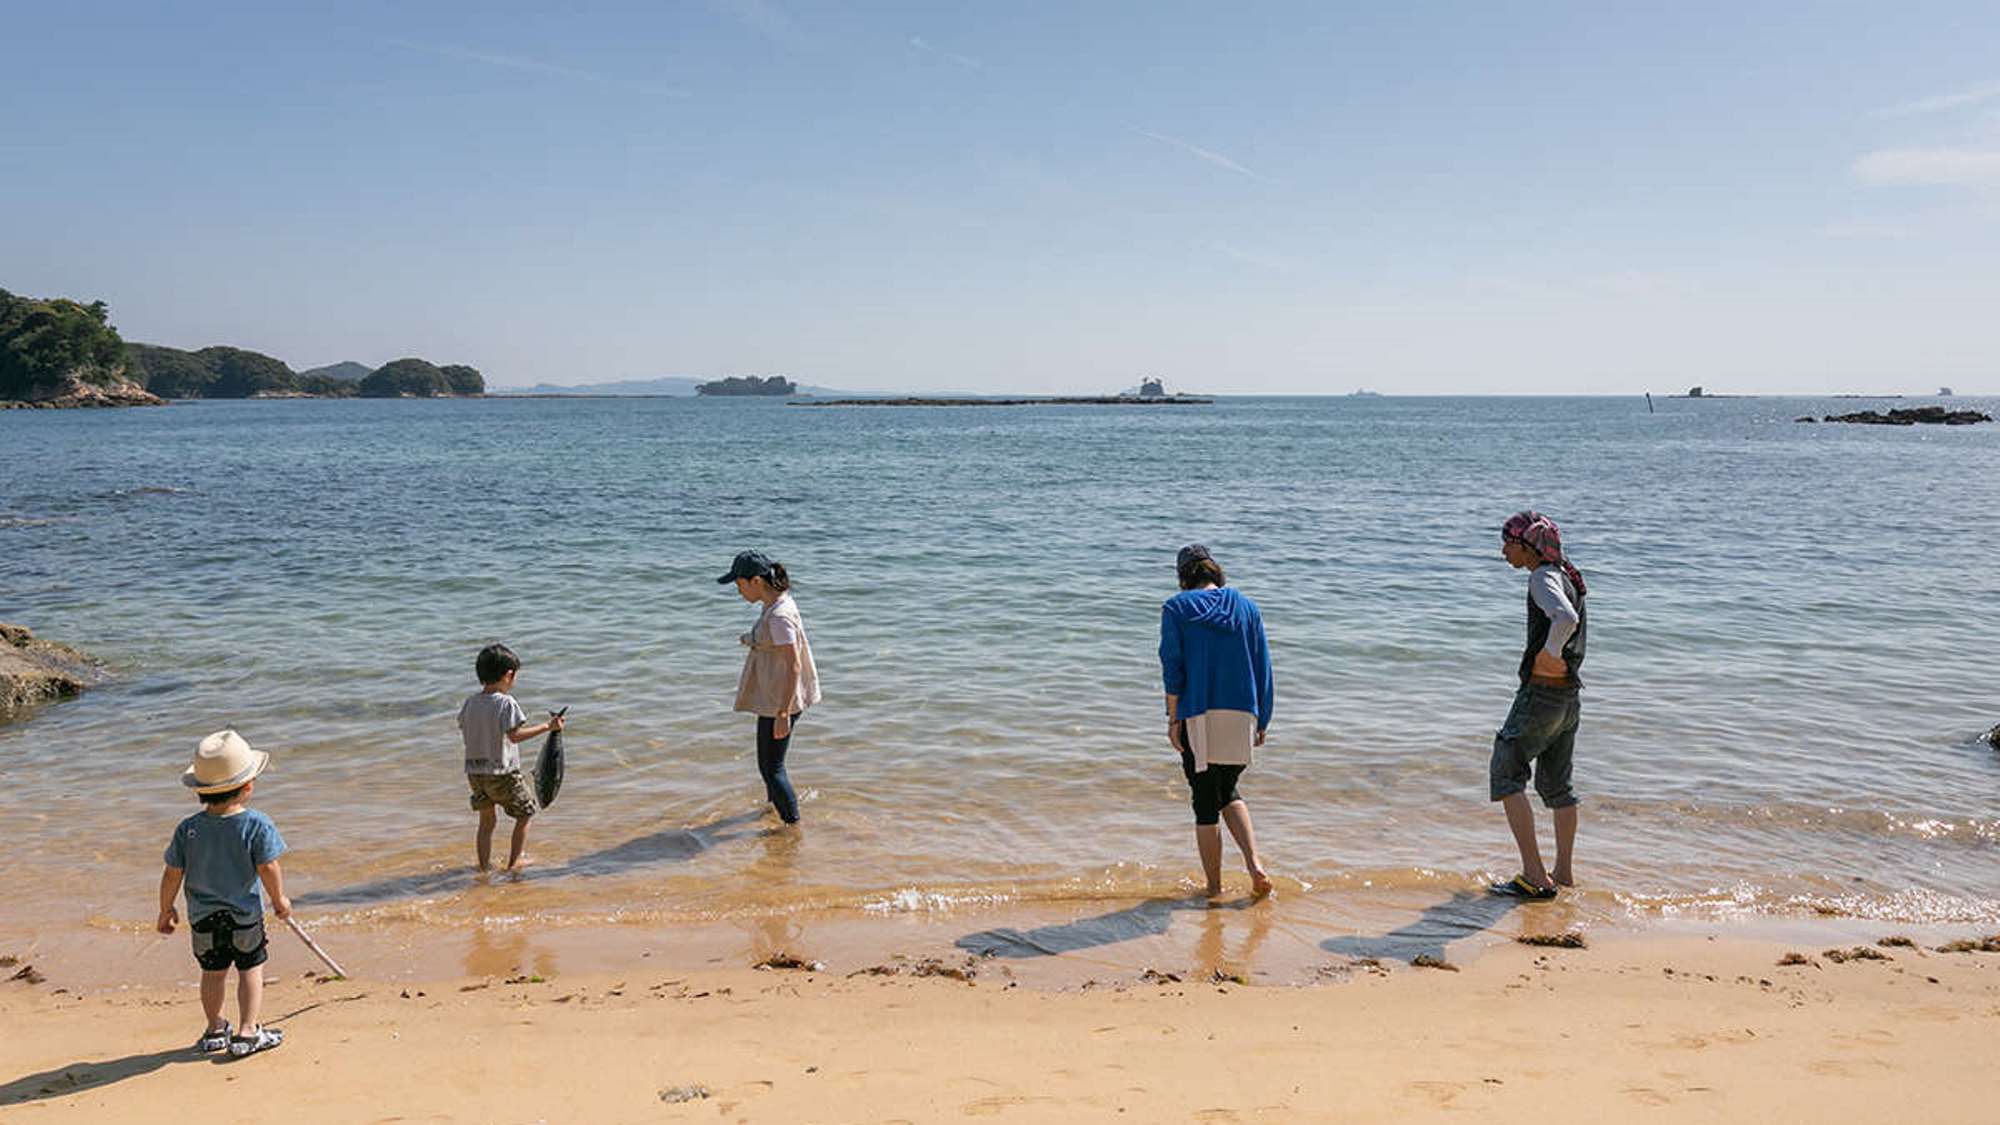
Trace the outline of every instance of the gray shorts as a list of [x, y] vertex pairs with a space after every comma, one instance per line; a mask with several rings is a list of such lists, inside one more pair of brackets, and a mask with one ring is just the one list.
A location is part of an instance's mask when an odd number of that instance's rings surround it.
[[1580, 715], [1579, 689], [1527, 684], [1518, 690], [1507, 718], [1496, 734], [1489, 768], [1490, 798], [1495, 801], [1525, 791], [1531, 776], [1537, 793], [1549, 809], [1575, 806], [1579, 801], [1571, 787], [1574, 741]]
[[468, 774], [471, 808], [477, 812], [499, 805], [512, 819], [521, 820], [533, 817], [539, 810], [535, 796], [521, 770], [500, 774]]

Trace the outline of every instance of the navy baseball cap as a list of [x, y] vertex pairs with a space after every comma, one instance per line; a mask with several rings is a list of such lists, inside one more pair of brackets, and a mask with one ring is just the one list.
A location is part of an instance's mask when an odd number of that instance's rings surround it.
[[717, 579], [719, 584], [727, 584], [739, 579], [758, 578], [768, 578], [773, 574], [772, 561], [763, 553], [755, 551], [745, 551], [736, 556], [729, 571]]
[[1176, 567], [1177, 571], [1184, 570], [1196, 561], [1205, 560], [1213, 561], [1213, 557], [1206, 545], [1198, 544], [1190, 544], [1181, 548], [1178, 553]]

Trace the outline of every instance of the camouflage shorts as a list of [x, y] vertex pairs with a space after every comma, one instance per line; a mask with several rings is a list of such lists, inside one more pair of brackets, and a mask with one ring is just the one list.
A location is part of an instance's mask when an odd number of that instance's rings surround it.
[[497, 805], [516, 821], [530, 818], [540, 810], [529, 783], [520, 770], [503, 774], [467, 774], [470, 787], [470, 807], [476, 811], [483, 811]]

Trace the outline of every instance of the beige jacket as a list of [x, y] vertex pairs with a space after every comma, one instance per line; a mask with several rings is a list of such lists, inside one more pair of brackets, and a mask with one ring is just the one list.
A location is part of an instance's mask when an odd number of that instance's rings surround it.
[[[742, 637], [750, 647], [740, 678], [734, 710], [770, 717], [800, 713], [821, 700], [816, 668], [803, 624], [794, 600], [787, 594], [779, 598], [759, 618], [752, 631]], [[788, 701], [784, 696], [789, 676], [780, 648], [770, 642], [770, 621], [779, 617], [786, 619], [795, 629], [799, 676], [796, 688]]]

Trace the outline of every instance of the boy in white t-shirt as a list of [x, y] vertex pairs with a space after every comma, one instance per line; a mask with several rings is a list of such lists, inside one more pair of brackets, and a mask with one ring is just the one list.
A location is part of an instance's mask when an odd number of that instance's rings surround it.
[[510, 693], [521, 661], [506, 645], [494, 643], [479, 651], [474, 665], [483, 689], [467, 698], [456, 716], [464, 742], [464, 765], [470, 787], [470, 807], [480, 815], [476, 840], [478, 870], [490, 870], [492, 839], [497, 821], [496, 806], [504, 808], [514, 821], [507, 870], [518, 870], [521, 866], [529, 822], [539, 809], [533, 790], [523, 774], [517, 744], [565, 726], [561, 715], [554, 715], [545, 723], [528, 725], [526, 714]]

